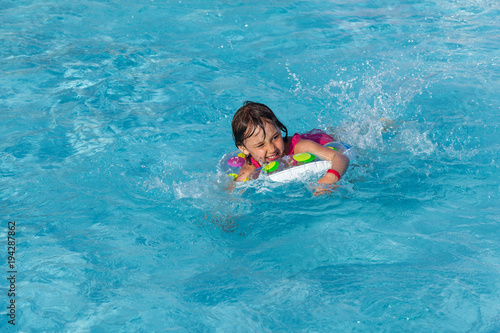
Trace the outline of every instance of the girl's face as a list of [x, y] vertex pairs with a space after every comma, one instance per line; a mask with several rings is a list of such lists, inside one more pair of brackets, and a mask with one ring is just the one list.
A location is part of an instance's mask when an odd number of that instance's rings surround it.
[[237, 147], [246, 155], [250, 155], [261, 164], [271, 162], [284, 156], [285, 144], [280, 130], [273, 124], [269, 122], [264, 122], [264, 128], [266, 134], [264, 138], [264, 132], [260, 127], [256, 129], [253, 135], [244, 141], [244, 145]]

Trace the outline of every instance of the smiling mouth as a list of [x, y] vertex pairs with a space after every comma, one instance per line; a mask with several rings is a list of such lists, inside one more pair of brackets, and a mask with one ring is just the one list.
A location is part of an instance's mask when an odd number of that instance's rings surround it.
[[277, 152], [276, 152], [272, 155], [267, 157], [266, 159], [269, 161], [273, 161], [277, 159], [278, 159], [279, 155], [279, 151]]

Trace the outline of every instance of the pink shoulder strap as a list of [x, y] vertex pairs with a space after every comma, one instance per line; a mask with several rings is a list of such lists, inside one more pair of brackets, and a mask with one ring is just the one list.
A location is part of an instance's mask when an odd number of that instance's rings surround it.
[[289, 150], [288, 155], [292, 155], [294, 154], [294, 150], [295, 146], [301, 139], [301, 138], [300, 134], [297, 133], [296, 132], [292, 138], [289, 148]]
[[250, 155], [251, 162], [256, 168], [260, 168], [262, 166], [251, 156]]

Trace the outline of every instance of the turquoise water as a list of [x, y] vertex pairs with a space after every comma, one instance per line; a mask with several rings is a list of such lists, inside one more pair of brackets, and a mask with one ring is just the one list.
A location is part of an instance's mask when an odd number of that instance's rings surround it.
[[[500, 332], [499, 80], [499, 5], [497, 1], [241, 1], [76, 1], [0, 1], [0, 206], [2, 211], [0, 238], [7, 245], [9, 221], [16, 221], [16, 297], [8, 297], [8, 246], [1, 251], [2, 269], [0, 330], [4, 331], [45, 332], [173, 331], [178, 332]], [[286, 184], [250, 182], [230, 194], [225, 190], [228, 181], [216, 172], [222, 155], [234, 149], [229, 126], [233, 113], [247, 99], [270, 105], [292, 134], [316, 128], [327, 130], [357, 148], [357, 159], [333, 194], [314, 197], [310, 179]], [[8, 323], [7, 306], [15, 299], [15, 327]]]

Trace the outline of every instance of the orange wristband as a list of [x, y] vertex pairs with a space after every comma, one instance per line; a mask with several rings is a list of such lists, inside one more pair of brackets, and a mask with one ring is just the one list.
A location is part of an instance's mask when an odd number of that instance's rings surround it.
[[338, 179], [339, 181], [341, 178], [340, 174], [335, 170], [333, 169], [329, 169], [328, 168], [327, 173], [331, 173], [335, 175]]

